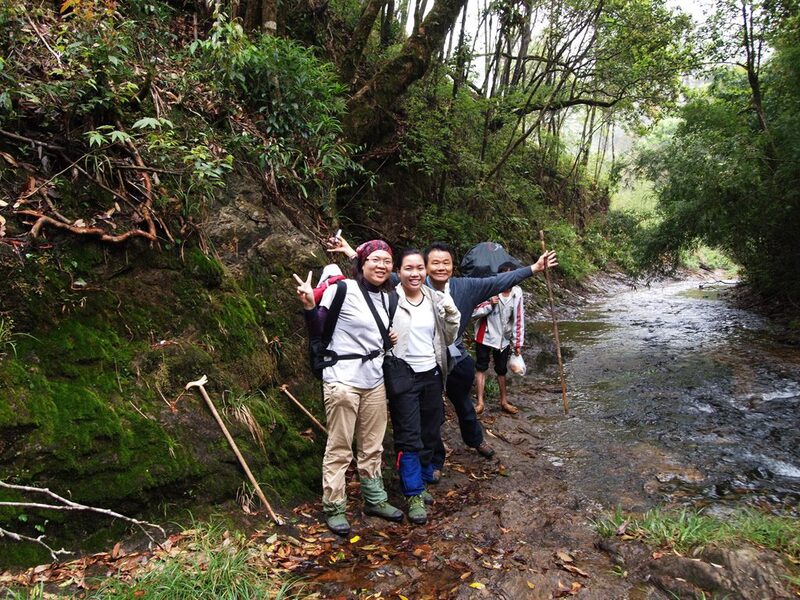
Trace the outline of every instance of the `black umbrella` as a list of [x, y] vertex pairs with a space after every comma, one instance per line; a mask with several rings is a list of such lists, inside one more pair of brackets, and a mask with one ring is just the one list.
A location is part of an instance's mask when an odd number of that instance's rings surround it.
[[510, 262], [514, 264], [516, 268], [524, 266], [522, 262], [510, 255], [499, 243], [486, 241], [479, 243], [469, 250], [463, 258], [460, 266], [462, 275], [470, 277], [488, 277], [497, 274], [500, 265], [506, 262]]

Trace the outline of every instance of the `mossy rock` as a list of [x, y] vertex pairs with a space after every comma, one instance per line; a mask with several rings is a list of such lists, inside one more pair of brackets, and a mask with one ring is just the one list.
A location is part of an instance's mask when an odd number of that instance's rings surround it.
[[[264, 385], [267, 408], [254, 407], [255, 418], [265, 431], [263, 450], [232, 415], [224, 417], [257, 477], [283, 503], [317, 492], [323, 445], [300, 435], [309, 425], [270, 385], [305, 370], [305, 339], [290, 337], [302, 324], [291, 289], [265, 271], [244, 280], [234, 280], [218, 262], [194, 248], [182, 252], [155, 252], [137, 244], [127, 251], [67, 244], [32, 257], [22, 270], [4, 264], [17, 278], [11, 289], [15, 316], [27, 335], [17, 338], [17, 353], [0, 358], [0, 468], [16, 482], [49, 487], [78, 501], [141, 515], [163, 503], [212, 502], [232, 498], [244, 478], [221, 432], [197, 393], [184, 391], [185, 384], [204, 374], [210, 377], [208, 391], [224, 410], [227, 399], [245, 396]], [[87, 529], [82, 519], [71, 517], [57, 522], [50, 518], [54, 538]], [[0, 522], [16, 525], [17, 513], [0, 515]], [[4, 552], [0, 563], [10, 564]]]

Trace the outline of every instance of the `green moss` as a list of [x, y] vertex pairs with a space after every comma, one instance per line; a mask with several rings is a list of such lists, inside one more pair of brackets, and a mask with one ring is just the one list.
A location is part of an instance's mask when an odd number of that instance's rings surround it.
[[[298, 434], [310, 425], [271, 385], [305, 368], [305, 346], [289, 338], [303, 324], [290, 291], [271, 274], [259, 273], [240, 283], [228, 277], [218, 263], [196, 250], [185, 252], [185, 264], [178, 254], [154, 253], [140, 247], [137, 254], [90, 247], [65, 248], [56, 261], [48, 253], [29, 261], [14, 287], [15, 322], [27, 324], [21, 330], [34, 336], [20, 338], [17, 355], [0, 360], [0, 468], [21, 483], [44, 485], [86, 504], [110, 506], [133, 515], [162, 502], [209, 501], [231, 498], [242, 481], [242, 472], [232, 463], [230, 450], [198, 394], [182, 390], [186, 383], [206, 373], [212, 399], [263, 387], [269, 400], [253, 412], [266, 433], [264, 451], [250, 437], [245, 427], [228, 418], [229, 425], [259, 480], [284, 502], [318, 493], [323, 441], [311, 441]], [[54, 535], [86, 537], [80, 517], [60, 515], [50, 519]], [[298, 398], [318, 402], [318, 388], [297, 388]], [[87, 288], [73, 289], [69, 283], [79, 276]], [[16, 514], [0, 514], [0, 522], [13, 523]], [[96, 534], [105, 540], [104, 524]], [[24, 307], [24, 319], [15, 318]], [[1, 555], [0, 564], [11, 564]]]
[[217, 288], [222, 285], [224, 274], [224, 270], [222, 266], [218, 261], [202, 252], [199, 248], [195, 248], [185, 252], [185, 259], [188, 272], [201, 281], [206, 286], [210, 288]]
[[8, 541], [3, 543], [0, 549], [0, 565], [31, 565], [46, 564], [52, 561], [50, 554], [46, 549], [38, 545], [29, 543]]

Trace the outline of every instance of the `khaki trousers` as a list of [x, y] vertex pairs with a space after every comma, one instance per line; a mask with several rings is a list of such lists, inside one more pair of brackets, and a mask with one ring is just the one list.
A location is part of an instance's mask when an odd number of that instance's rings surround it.
[[357, 465], [360, 478], [368, 477], [372, 478], [381, 477], [381, 462], [383, 447], [383, 440], [387, 425], [387, 404], [384, 383], [373, 389], [362, 389], [339, 383], [323, 383], [323, 394], [327, 421], [328, 437], [322, 466], [323, 503], [337, 503], [346, 501], [345, 474], [353, 456], [352, 446], [355, 435], [357, 450]]

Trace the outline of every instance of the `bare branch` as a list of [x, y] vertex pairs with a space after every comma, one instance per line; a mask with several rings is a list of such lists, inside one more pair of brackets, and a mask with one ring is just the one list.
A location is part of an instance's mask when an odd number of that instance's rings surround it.
[[49, 44], [38, 29], [35, 23], [31, 19], [29, 15], [25, 12], [25, 16], [28, 22], [33, 29], [37, 36], [40, 40], [45, 46], [48, 50], [56, 59], [59, 65], [61, 65], [61, 55], [54, 50]]
[[0, 528], [0, 538], [8, 537], [16, 541], [25, 541], [38, 544], [48, 550], [54, 562], [58, 562], [58, 554], [70, 554], [72, 553], [62, 548], [61, 550], [55, 550], [45, 543], [43, 540], [45, 536], [41, 535], [36, 538], [20, 534]]
[[[23, 492], [46, 495], [61, 503], [57, 505], [22, 502], [0, 502], [0, 506], [38, 508], [50, 510], [71, 510], [92, 512], [123, 520], [138, 526], [145, 535], [156, 545], [160, 545], [150, 534], [145, 527], [157, 529], [166, 538], [165, 530], [159, 525], [129, 517], [108, 509], [90, 506], [74, 502], [55, 493], [48, 489], [7, 483], [0, 479], [0, 487], [7, 489]], [[37, 539], [24, 538], [31, 542]]]

